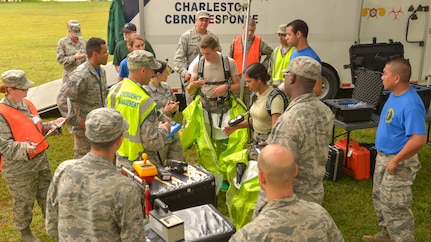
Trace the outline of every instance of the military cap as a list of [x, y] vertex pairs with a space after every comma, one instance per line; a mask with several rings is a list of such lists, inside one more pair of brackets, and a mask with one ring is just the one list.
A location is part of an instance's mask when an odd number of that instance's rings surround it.
[[155, 59], [153, 54], [147, 51], [143, 50], [135, 50], [128, 54], [128, 56], [127, 65], [130, 71], [131, 70], [138, 70], [144, 67], [153, 69], [154, 71], [162, 67], [161, 63], [157, 62]]
[[313, 80], [317, 80], [318, 78], [321, 74], [321, 65], [319, 62], [312, 58], [307, 56], [298, 56], [290, 61], [289, 67], [285, 69], [281, 72], [287, 73], [288, 72], [296, 74], [297, 76], [301, 76], [301, 77]]
[[123, 32], [128, 32], [126, 33], [132, 32], [136, 32], [137, 30], [136, 25], [132, 23], [126, 23], [123, 28], [122, 31]]
[[27, 79], [26, 75], [25, 75], [24, 71], [20, 70], [10, 70], [3, 72], [1, 76], [4, 86], [9, 87], [20, 89], [27, 89], [31, 87], [34, 83], [33, 81]]
[[112, 141], [118, 138], [123, 132], [127, 130], [129, 125], [120, 112], [115, 109], [109, 108], [98, 108], [93, 110], [87, 115], [85, 123], [86, 133], [88, 139], [93, 142], [98, 143], [104, 143]]
[[204, 11], [198, 11], [196, 15], [196, 19], [206, 18], [210, 18], [210, 16], [208, 12]]
[[277, 30], [276, 34], [280, 34], [284, 35], [286, 34], [286, 30], [287, 24], [282, 24], [278, 26], [278, 30]]
[[68, 23], [67, 28], [68, 26], [68, 31], [69, 29], [74, 37], [78, 37], [81, 36], [81, 30], [80, 23], [76, 20], [70, 20]]

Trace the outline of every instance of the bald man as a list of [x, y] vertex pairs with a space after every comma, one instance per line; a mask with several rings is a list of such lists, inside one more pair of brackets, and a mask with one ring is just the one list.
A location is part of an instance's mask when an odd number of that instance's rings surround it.
[[266, 193], [266, 198], [268, 202], [256, 218], [251, 222], [238, 231], [231, 237], [230, 242], [243, 241], [332, 241], [344, 241], [341, 233], [333, 220], [327, 211], [320, 205], [313, 202], [308, 202], [300, 199], [293, 193], [293, 182], [294, 178], [299, 171], [291, 151], [283, 146], [275, 144], [269, 144], [263, 148], [258, 157], [258, 175], [261, 187]]

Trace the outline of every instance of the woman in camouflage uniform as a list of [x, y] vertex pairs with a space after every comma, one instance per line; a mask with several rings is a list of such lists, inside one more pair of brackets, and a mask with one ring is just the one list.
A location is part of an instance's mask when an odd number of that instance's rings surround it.
[[[157, 107], [159, 112], [159, 121], [164, 121], [165, 117], [169, 117], [172, 121], [175, 113], [178, 111], [179, 101], [176, 101], [176, 98], [172, 91], [170, 86], [166, 82], [169, 75], [172, 71], [171, 67], [167, 63], [166, 61], [156, 60], [162, 65], [160, 69], [154, 70], [155, 74], [148, 85], [144, 85], [144, 88], [153, 100], [157, 103]], [[158, 151], [162, 165], [166, 159], [172, 159], [177, 160], [184, 161], [184, 156], [181, 142], [180, 137], [177, 132], [174, 136], [167, 141], [162, 149]]]
[[1, 76], [3, 84], [0, 87], [0, 93], [5, 93], [5, 95], [0, 101], [0, 152], [3, 163], [2, 177], [3, 177], [12, 197], [13, 210], [15, 225], [15, 229], [21, 231], [21, 241], [40, 241], [32, 233], [30, 229], [30, 225], [32, 221], [34, 202], [37, 201], [42, 211], [45, 216], [46, 200], [47, 191], [52, 177], [47, 155], [45, 151], [48, 147], [48, 143], [43, 138], [46, 133], [56, 124], [63, 122], [65, 118], [59, 118], [48, 123], [43, 123], [35, 107], [29, 100], [25, 99], [29, 89], [34, 83], [28, 79], [23, 71], [19, 70], [10, 70], [3, 73]]

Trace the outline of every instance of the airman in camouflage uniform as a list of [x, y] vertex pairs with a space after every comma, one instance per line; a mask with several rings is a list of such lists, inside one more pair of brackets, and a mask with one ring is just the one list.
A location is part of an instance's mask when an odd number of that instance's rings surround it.
[[76, 20], [70, 20], [67, 26], [68, 30], [68, 34], [66, 37], [62, 38], [58, 41], [56, 50], [57, 60], [64, 68], [63, 75], [63, 82], [66, 75], [67, 75], [75, 69], [86, 60], [86, 40], [81, 37], [81, 30], [80, 23]]
[[[294, 193], [301, 199], [308, 201], [312, 201], [321, 204], [324, 196], [324, 190], [322, 182], [325, 172], [325, 167], [327, 160], [329, 138], [332, 132], [334, 116], [331, 110], [314, 95], [312, 90], [316, 79], [320, 76], [321, 66], [317, 61], [309, 57], [301, 56], [292, 60], [289, 67], [284, 72], [286, 73], [285, 84], [285, 90], [291, 101], [285, 112], [279, 117], [270, 134], [267, 140], [267, 144], [280, 144], [290, 149], [294, 155], [297, 162], [299, 171], [294, 180]], [[261, 190], [255, 209], [254, 217], [265, 204], [263, 192]]]
[[[47, 123], [43, 123], [39, 115], [31, 112], [29, 101], [24, 101], [28, 88], [35, 83], [27, 79], [25, 73], [19, 70], [10, 70], [2, 73], [2, 79], [3, 85], [0, 86], [0, 92], [6, 94], [0, 102], [0, 152], [3, 165], [2, 170], [2, 175], [13, 199], [12, 200], [13, 210], [15, 225], [15, 229], [21, 231], [21, 241], [41, 241], [36, 239], [30, 230], [30, 225], [32, 221], [33, 207], [36, 199], [44, 215], [45, 214], [46, 200], [46, 194], [52, 177], [47, 155], [45, 150], [38, 151], [36, 143], [41, 140], [25, 140], [25, 137], [30, 137], [31, 132], [28, 127], [38, 129], [37, 125], [41, 124], [41, 129], [34, 132], [40, 132], [38, 139], [42, 137], [51, 129], [53, 124], [57, 124], [65, 119], [63, 118]], [[27, 120], [20, 120], [21, 117], [15, 114], [13, 119], [6, 119], [3, 112], [10, 112], [7, 108], [13, 109], [17, 112], [21, 112]], [[17, 126], [22, 134], [13, 132], [12, 126]], [[24, 122], [29, 122], [29, 126], [23, 129]], [[36, 156], [29, 158], [33, 152]]]
[[[62, 86], [57, 99], [58, 108], [65, 118], [68, 110], [66, 100], [69, 97], [72, 104], [72, 112], [68, 123], [70, 130], [74, 135], [74, 159], [82, 157], [89, 151], [90, 147], [87, 139], [84, 134], [85, 130], [84, 122], [88, 113], [94, 109], [104, 107], [106, 102], [107, 89], [106, 72], [100, 65], [106, 65], [108, 57], [107, 48], [105, 41], [99, 38], [92, 38], [88, 40], [86, 48], [88, 55], [88, 60], [76, 68], [73, 72], [69, 74]], [[94, 54], [96, 51], [98, 55]]]
[[[180, 76], [184, 82], [184, 86], [187, 87], [191, 76], [191, 74], [188, 70], [189, 66], [195, 58], [199, 55], [200, 51], [199, 47], [199, 43], [204, 35], [209, 35], [213, 37], [217, 40], [217, 43], [219, 43], [218, 37], [213, 33], [207, 29], [209, 22], [210, 16], [208, 12], [203, 11], [199, 11], [196, 15], [196, 24], [193, 28], [188, 30], [182, 34], [179, 40], [175, 54], [173, 63], [174, 69]], [[187, 104], [192, 101], [192, 97], [186, 91], [186, 98]], [[222, 52], [222, 49], [220, 45], [218, 45], [218, 51]]]
[[256, 241], [306, 241], [339, 242], [344, 240], [340, 231], [327, 211], [317, 203], [306, 201], [298, 198], [293, 191], [294, 178], [298, 171], [293, 154], [290, 150], [280, 145], [270, 144], [263, 148], [258, 157], [258, 174], [261, 188], [266, 191], [266, 195], [268, 202], [256, 218], [234, 234], [229, 241], [231, 242]]
[[145, 237], [145, 232], [143, 220], [143, 210], [141, 204], [141, 192], [133, 180], [122, 175], [118, 172], [113, 164], [116, 149], [120, 146], [123, 136], [123, 132], [128, 129], [128, 124], [117, 110], [108, 108], [98, 108], [89, 113], [85, 122], [88, 138], [91, 144], [91, 151], [80, 159], [64, 161], [60, 164], [55, 173], [48, 191], [46, 226], [47, 234], [59, 241], [142, 241]]
[[132, 128], [127, 131], [123, 145], [117, 152], [117, 167], [123, 166], [133, 171], [132, 161], [141, 160], [138, 154], [145, 151], [148, 155], [148, 160], [161, 164], [160, 160], [156, 152], [165, 146], [166, 138], [171, 129], [170, 120], [167, 116], [163, 122], [159, 123], [159, 115], [157, 109], [157, 105], [144, 89], [142, 85], [148, 85], [152, 76], [154, 76], [154, 69], [161, 69], [161, 64], [155, 61], [153, 54], [144, 50], [135, 50], [128, 55], [128, 60], [129, 76], [122, 81], [111, 87], [107, 100], [107, 106], [119, 110]]
[[[166, 83], [168, 76], [171, 72], [171, 68], [167, 64], [167, 62], [163, 61], [157, 60], [157, 62], [161, 63], [162, 67], [158, 70], [154, 70], [155, 76], [151, 80], [148, 85], [143, 86], [146, 91], [150, 96], [157, 104], [158, 111], [161, 115], [159, 117], [159, 122], [164, 122], [166, 116], [173, 120], [173, 115], [178, 109], [179, 102], [176, 102], [176, 97], [173, 93], [170, 86]], [[164, 147], [160, 150], [158, 152], [160, 156], [162, 163], [167, 159], [172, 159], [177, 160], [184, 161], [184, 156], [180, 136], [178, 132], [171, 138], [166, 141]]]
[[396, 241], [414, 241], [414, 220], [411, 203], [413, 199], [412, 188], [417, 172], [422, 168], [417, 154], [427, 140], [426, 135], [425, 119], [426, 113], [423, 102], [413, 87], [410, 86], [411, 68], [409, 61], [401, 58], [388, 61], [383, 70], [382, 80], [385, 89], [390, 90], [391, 93], [382, 110], [376, 134], [376, 148], [378, 152], [374, 171], [372, 196], [378, 222], [382, 230], [374, 235], [366, 235], [362, 237], [363, 241], [375, 242]]

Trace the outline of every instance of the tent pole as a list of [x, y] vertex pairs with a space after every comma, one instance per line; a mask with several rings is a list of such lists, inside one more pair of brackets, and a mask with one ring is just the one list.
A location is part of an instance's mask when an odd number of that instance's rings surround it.
[[245, 25], [245, 29], [243, 35], [242, 41], [243, 45], [243, 50], [242, 73], [239, 73], [240, 77], [241, 75], [240, 82], [240, 99], [243, 100], [245, 83], [242, 76], [246, 67], [247, 47], [248, 36], [249, 22], [250, 13], [251, 5], [251, 0], [248, 0], [247, 7], [246, 20]]
[[145, 38], [144, 21], [144, 0], [138, 0], [139, 2], [139, 32], [138, 32], [141, 36]]

